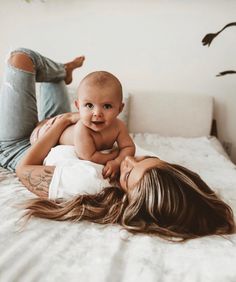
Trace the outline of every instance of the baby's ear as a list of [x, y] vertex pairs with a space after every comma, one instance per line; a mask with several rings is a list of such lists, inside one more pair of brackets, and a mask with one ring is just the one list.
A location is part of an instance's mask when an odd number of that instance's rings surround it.
[[76, 108], [79, 110], [79, 104], [78, 100], [75, 100], [74, 103]]
[[121, 113], [123, 110], [125, 104], [123, 103], [122, 102], [119, 109], [119, 113]]

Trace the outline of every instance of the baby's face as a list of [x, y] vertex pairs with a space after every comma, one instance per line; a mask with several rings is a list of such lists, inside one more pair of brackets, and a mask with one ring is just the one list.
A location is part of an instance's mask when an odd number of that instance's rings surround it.
[[84, 85], [79, 88], [79, 94], [77, 102], [76, 100], [76, 105], [80, 113], [80, 118], [84, 125], [94, 131], [98, 132], [110, 126], [118, 115], [123, 109], [123, 105], [121, 99], [121, 95], [119, 95], [117, 88], [110, 85], [99, 86], [97, 85]]

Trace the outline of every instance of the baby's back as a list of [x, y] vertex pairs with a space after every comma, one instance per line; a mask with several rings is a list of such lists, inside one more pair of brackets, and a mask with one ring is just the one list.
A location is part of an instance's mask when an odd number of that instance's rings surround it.
[[59, 144], [64, 145], [74, 145], [74, 132], [75, 126], [74, 124], [70, 126], [65, 129], [61, 136], [59, 140]]

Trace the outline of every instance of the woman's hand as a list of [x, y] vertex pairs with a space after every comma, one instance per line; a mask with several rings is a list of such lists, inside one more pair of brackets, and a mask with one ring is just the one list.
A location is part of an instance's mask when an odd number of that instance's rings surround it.
[[78, 112], [68, 112], [70, 113], [65, 113], [57, 116], [57, 118], [55, 122], [61, 122], [61, 120], [64, 120], [68, 122], [68, 126], [73, 124], [77, 123], [80, 118], [80, 116]]

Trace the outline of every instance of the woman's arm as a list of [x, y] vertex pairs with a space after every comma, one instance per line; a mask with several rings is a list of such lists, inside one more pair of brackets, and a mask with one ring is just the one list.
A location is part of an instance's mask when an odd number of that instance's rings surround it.
[[55, 167], [51, 166], [33, 165], [23, 165], [19, 164], [16, 169], [16, 173], [22, 183], [27, 189], [41, 198], [48, 198], [48, 192], [49, 186], [51, 182]]
[[16, 168], [16, 173], [20, 180], [27, 188], [29, 190], [40, 197], [48, 197], [48, 190], [53, 174], [55, 167], [53, 166], [46, 166], [42, 165], [45, 158], [51, 149], [53, 147], [57, 144], [60, 137], [63, 131], [70, 125], [76, 122], [79, 118], [78, 113], [68, 113], [61, 116], [52, 126], [37, 142], [33, 144], [19, 163]]

